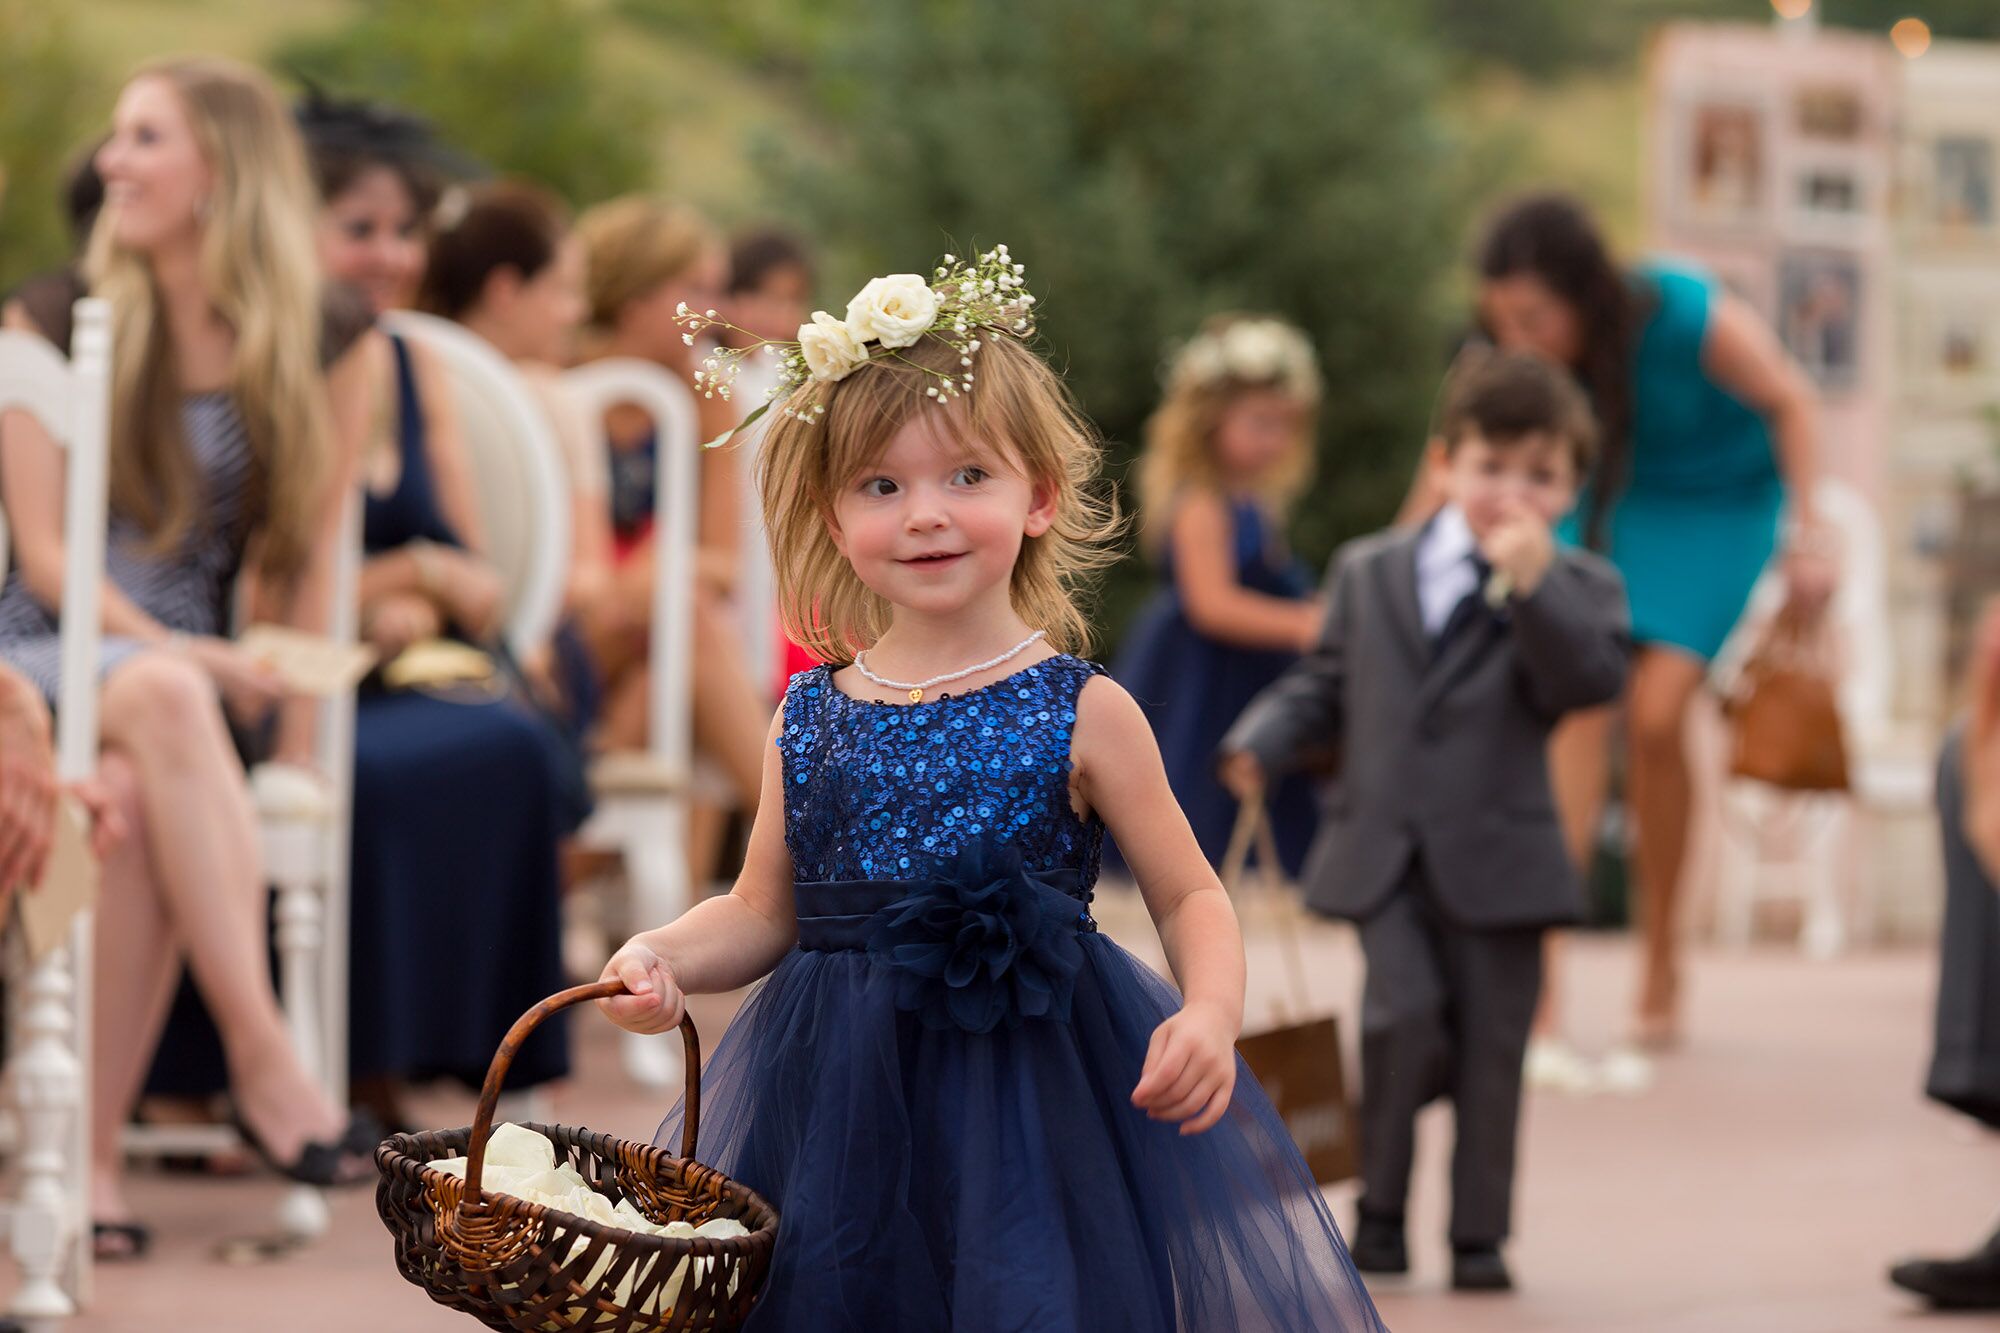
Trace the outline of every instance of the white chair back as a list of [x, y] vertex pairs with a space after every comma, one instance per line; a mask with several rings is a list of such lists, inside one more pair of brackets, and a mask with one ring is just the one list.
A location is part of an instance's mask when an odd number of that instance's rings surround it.
[[558, 622], [572, 545], [569, 489], [558, 444], [545, 412], [514, 366], [491, 345], [458, 324], [431, 315], [397, 310], [383, 317], [388, 328], [434, 352], [446, 368], [475, 477], [489, 548], [484, 555], [502, 577], [506, 593], [505, 639], [518, 658], [547, 641]]
[[694, 397], [680, 380], [654, 363], [631, 358], [609, 358], [565, 372], [561, 384], [598, 433], [594, 446], [609, 448], [602, 434], [606, 415], [614, 406], [633, 405], [648, 414], [656, 434], [654, 551], [656, 561], [650, 641], [650, 717], [648, 751], [658, 767], [678, 781], [689, 777], [692, 759], [692, 607], [697, 532], [700, 438]]
[[[88, 1287], [92, 1240], [88, 1221], [88, 1056], [92, 923], [88, 911], [76, 920], [67, 946], [56, 948], [34, 967], [16, 1004], [22, 1047], [9, 1055], [22, 1132], [19, 1193], [11, 1224], [11, 1245], [24, 1279], [11, 1308], [33, 1318], [72, 1314]], [[60, 613], [62, 705], [56, 719], [57, 773], [63, 783], [86, 779], [96, 770], [102, 591], [106, 543], [110, 361], [109, 307], [102, 300], [84, 299], [76, 304], [71, 357], [66, 360], [46, 340], [20, 331], [0, 330], [0, 411], [21, 410], [35, 417], [65, 452], [63, 592]]]

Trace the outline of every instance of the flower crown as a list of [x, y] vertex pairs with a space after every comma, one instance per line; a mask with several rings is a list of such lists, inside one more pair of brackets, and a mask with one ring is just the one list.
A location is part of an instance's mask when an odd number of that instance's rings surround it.
[[[760, 418], [771, 406], [811, 381], [837, 382], [870, 361], [898, 359], [936, 380], [925, 390], [928, 397], [947, 400], [974, 389], [973, 364], [984, 332], [1024, 337], [1032, 332], [1035, 297], [1025, 290], [1024, 265], [1014, 262], [1002, 243], [973, 260], [945, 254], [930, 280], [908, 273], [873, 278], [849, 301], [844, 319], [816, 310], [795, 341], [759, 339], [710, 310], [696, 312], [683, 302], [677, 307], [676, 320], [688, 329], [682, 340], [692, 347], [696, 333], [712, 328], [729, 329], [752, 339], [745, 347], [719, 347], [707, 355], [693, 377], [704, 397], [730, 399], [741, 361], [755, 350], [778, 359], [779, 375], [764, 404], [707, 447], [715, 447]], [[930, 334], [959, 352], [959, 369], [955, 372], [917, 365], [901, 353]], [[824, 401], [802, 408], [784, 407], [784, 414], [810, 424], [825, 415]]]
[[1226, 380], [1275, 385], [1297, 398], [1310, 401], [1320, 396], [1320, 378], [1314, 349], [1304, 333], [1289, 323], [1270, 317], [1239, 318], [1195, 337], [1183, 347], [1173, 361], [1167, 376], [1170, 387], [1211, 386]]

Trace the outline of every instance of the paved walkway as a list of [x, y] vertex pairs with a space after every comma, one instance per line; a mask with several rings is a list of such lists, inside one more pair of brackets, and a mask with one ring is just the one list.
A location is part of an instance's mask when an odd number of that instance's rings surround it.
[[[1682, 1333], [1854, 1333], [1996, 1326], [1977, 1319], [1925, 1319], [1882, 1280], [1889, 1260], [1911, 1250], [1965, 1248], [2000, 1215], [2000, 1143], [1919, 1099], [1934, 971], [1929, 954], [1905, 951], [1816, 964], [1777, 948], [1746, 954], [1702, 953], [1694, 962], [1690, 1049], [1661, 1065], [1655, 1086], [1639, 1097], [1535, 1097], [1528, 1111], [1514, 1268], [1522, 1290], [1506, 1297], [1455, 1297], [1445, 1290], [1443, 1160], [1449, 1150], [1449, 1116], [1440, 1109], [1426, 1122], [1412, 1232], [1416, 1274], [1376, 1292], [1386, 1320], [1397, 1333]], [[217, 1241], [263, 1228], [280, 1192], [269, 1180], [227, 1183], [142, 1177], [134, 1195], [159, 1234], [154, 1258], [142, 1265], [101, 1268], [95, 1307], [69, 1329], [317, 1333], [321, 1330], [461, 1331], [477, 1325], [430, 1302], [397, 1275], [368, 1190], [339, 1197], [333, 1233], [312, 1249], [263, 1266], [231, 1267], [214, 1258]], [[635, 1137], [649, 1137], [663, 1105], [625, 1083], [607, 1030], [585, 1023], [580, 1078], [561, 1095], [557, 1118]], [[1587, 938], [1573, 952], [1575, 1028], [1585, 1045], [1608, 1042], [1626, 1009], [1630, 954], [1621, 940]], [[1319, 999], [1351, 1013], [1359, 976], [1349, 938], [1330, 926], [1310, 927], [1306, 941]], [[1252, 914], [1254, 977], [1279, 976], [1271, 923]], [[469, 1098], [438, 1094], [422, 1104], [427, 1120], [461, 1125], [471, 1118]], [[1114, 935], [1144, 943], [1143, 917], [1114, 904], [1104, 913]], [[720, 999], [696, 1010], [707, 1032], [719, 1031], [734, 1002]], [[1352, 1214], [1350, 1186], [1333, 1192], [1343, 1225]], [[1253, 1023], [1268, 999], [1253, 994]]]

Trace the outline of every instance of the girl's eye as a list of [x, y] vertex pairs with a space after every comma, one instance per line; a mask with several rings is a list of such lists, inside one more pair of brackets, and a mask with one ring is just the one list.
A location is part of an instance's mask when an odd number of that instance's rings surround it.
[[960, 469], [954, 475], [954, 480], [968, 486], [977, 485], [988, 477], [986, 470], [980, 467], [970, 465]]
[[349, 238], [357, 242], [368, 240], [373, 230], [372, 224], [366, 220], [357, 220], [349, 222], [346, 228]]
[[896, 486], [892, 480], [885, 477], [874, 477], [862, 483], [861, 489], [863, 494], [873, 497], [883, 497], [894, 493]]

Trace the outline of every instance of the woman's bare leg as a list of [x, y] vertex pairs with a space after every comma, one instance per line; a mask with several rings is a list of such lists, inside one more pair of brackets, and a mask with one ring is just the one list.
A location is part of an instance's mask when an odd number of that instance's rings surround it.
[[102, 865], [102, 890], [97, 916], [93, 980], [91, 1147], [92, 1155], [91, 1206], [94, 1221], [123, 1222], [134, 1216], [123, 1191], [122, 1133], [144, 1080], [173, 997], [180, 961], [177, 951], [161, 944], [172, 936], [152, 875], [137, 769], [118, 751], [106, 751], [99, 760], [98, 779], [129, 832], [111, 848]]
[[99, 947], [121, 957], [147, 948], [183, 954], [222, 1038], [238, 1111], [276, 1157], [291, 1161], [307, 1141], [337, 1139], [345, 1120], [305, 1069], [290, 1041], [269, 972], [266, 882], [262, 873], [254, 814], [242, 770], [229, 740], [214, 688], [197, 666], [169, 654], [147, 654], [117, 669], [105, 687], [102, 712], [103, 741], [128, 761], [136, 777], [141, 815], [134, 832], [148, 845], [151, 882], [171, 934], [145, 936], [121, 916], [107, 914], [98, 921]]
[[1638, 999], [1636, 1036], [1646, 1044], [1669, 1044], [1679, 1036], [1679, 910], [1692, 804], [1692, 783], [1684, 732], [1688, 709], [1706, 674], [1702, 661], [1673, 649], [1647, 648], [1634, 661], [1627, 723], [1630, 747], [1629, 784], [1633, 817], [1642, 932], [1642, 976]]
[[[1550, 741], [1549, 758], [1553, 793], [1567, 848], [1580, 873], [1587, 878], [1592, 861], [1595, 834], [1601, 820], [1608, 793], [1612, 736], [1615, 705], [1572, 713], [1559, 724]], [[1532, 1033], [1535, 1038], [1560, 1039], [1563, 1035], [1562, 1003], [1567, 932], [1551, 931], [1544, 936], [1543, 986]]]

